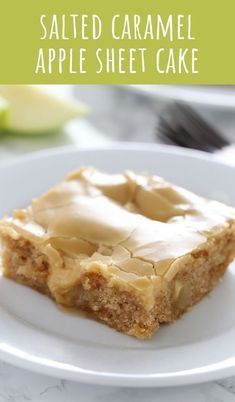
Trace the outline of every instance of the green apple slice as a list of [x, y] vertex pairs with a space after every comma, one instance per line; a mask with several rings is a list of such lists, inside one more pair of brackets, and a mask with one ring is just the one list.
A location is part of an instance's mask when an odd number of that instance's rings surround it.
[[75, 101], [58, 96], [39, 86], [27, 85], [0, 85], [0, 97], [5, 98], [9, 105], [8, 117], [6, 121], [5, 120], [4, 130], [9, 132], [27, 134], [38, 134], [57, 130], [68, 120], [84, 115], [87, 111], [86, 107]]
[[9, 107], [8, 103], [4, 98], [0, 97], [0, 130], [6, 126], [8, 114]]

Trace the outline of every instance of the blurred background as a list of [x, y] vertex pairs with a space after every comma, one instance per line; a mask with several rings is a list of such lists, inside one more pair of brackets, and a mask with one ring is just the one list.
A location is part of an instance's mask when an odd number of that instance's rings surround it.
[[[80, 85], [74, 86], [54, 85], [52, 86], [44, 86], [47, 91], [65, 99], [72, 99], [82, 102], [89, 107], [89, 113], [83, 117], [73, 119], [53, 132], [24, 135], [24, 132], [16, 133], [5, 133], [3, 128], [0, 138], [0, 160], [37, 150], [69, 145], [80, 146], [96, 146], [106, 144], [113, 141], [131, 141], [174, 144], [213, 152], [235, 141], [235, 86], [197, 86], [137, 85], [133, 86], [103, 85]], [[20, 103], [24, 102], [25, 109], [27, 114], [27, 103], [24, 99]]]

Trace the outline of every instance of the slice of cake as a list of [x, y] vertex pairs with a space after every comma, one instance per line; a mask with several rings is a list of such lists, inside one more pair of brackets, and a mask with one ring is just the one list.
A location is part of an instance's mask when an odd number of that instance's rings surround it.
[[91, 168], [82, 168], [72, 174], [63, 182], [32, 202], [28, 208], [15, 211], [13, 217], [4, 219], [0, 223], [0, 233], [3, 244], [3, 267], [5, 276], [40, 291], [54, 299], [58, 304], [93, 312], [94, 316], [117, 330], [143, 339], [148, 338], [159, 328], [160, 324], [173, 322], [211, 290], [224, 273], [235, 253], [235, 210], [218, 202], [204, 199], [188, 191], [168, 183], [159, 177], [133, 173], [129, 171], [119, 174], [105, 174]]

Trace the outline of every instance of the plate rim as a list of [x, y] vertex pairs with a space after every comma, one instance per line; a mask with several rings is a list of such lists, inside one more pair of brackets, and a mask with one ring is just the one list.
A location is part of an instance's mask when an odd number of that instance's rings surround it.
[[[135, 84], [129, 84], [128, 87], [133, 91], [135, 91], [142, 95], [147, 96], [157, 101], [160, 99], [166, 102], [173, 101], [177, 101], [188, 102], [196, 106], [202, 107], [206, 107], [210, 109], [221, 109], [223, 112], [226, 108], [231, 112], [235, 107], [235, 87], [233, 96], [226, 94], [220, 94], [216, 97], [208, 91], [208, 95], [203, 91], [204, 96], [200, 96], [200, 90], [195, 91], [195, 87], [198, 85], [171, 85], [167, 84], [159, 85], [145, 84], [141, 85]], [[154, 92], [148, 87], [155, 87]], [[204, 87], [208, 87], [208, 85], [201, 85]]]
[[21, 357], [17, 357], [13, 354], [6, 352], [0, 348], [0, 360], [13, 366], [39, 374], [49, 376], [53, 378], [62, 378], [66, 380], [88, 384], [110, 386], [115, 386], [137, 388], [145, 388], [154, 387], [159, 388], [191, 385], [198, 384], [202, 384], [207, 382], [221, 380], [234, 375], [235, 369], [235, 357], [230, 357], [233, 363], [223, 368], [215, 367], [221, 364], [217, 364], [206, 366], [199, 371], [196, 369], [186, 370], [176, 373], [172, 372], [165, 374], [147, 374], [143, 375], [137, 374], [133, 375], [129, 374], [109, 373], [99, 373], [95, 371], [82, 369], [79, 371], [73, 371], [51, 365], [47, 365]]
[[[20, 356], [6, 351], [0, 343], [0, 359], [5, 362], [34, 372], [58, 378], [62, 377], [66, 379], [86, 383], [104, 385], [130, 387], [159, 387], [196, 384], [221, 379], [235, 374], [235, 356], [231, 356], [225, 365], [221, 362], [206, 366], [197, 369], [183, 370], [179, 372], [175, 372], [151, 374], [127, 374], [100, 372], [88, 370], [82, 368], [75, 370], [68, 369], [50, 364], [46, 364], [35, 357]], [[68, 146], [37, 151], [6, 160], [0, 162], [0, 170], [10, 168], [31, 160], [47, 158], [54, 155], [74, 154], [82, 152], [103, 151], [113, 150], [118, 152], [122, 151], [127, 151], [156, 152], [169, 155], [188, 156], [191, 158], [203, 160], [224, 166], [229, 169], [234, 169], [234, 167], [222, 161], [215, 156], [202, 151], [191, 150], [169, 145], [162, 144], [117, 142], [100, 146], [84, 146], [80, 147]]]
[[30, 152], [15, 156], [10, 156], [2, 161], [0, 159], [0, 169], [10, 167], [30, 160], [63, 154], [82, 152], [107, 151], [111, 150], [114, 151], [138, 151], [167, 153], [167, 154], [176, 155], [188, 156], [195, 159], [203, 159], [210, 163], [210, 162], [222, 165], [231, 168], [235, 168], [224, 159], [215, 154], [204, 151], [193, 149], [185, 148], [175, 145], [141, 142], [133, 142], [113, 141], [110, 143], [92, 146], [75, 144], [62, 146], [35, 151]]

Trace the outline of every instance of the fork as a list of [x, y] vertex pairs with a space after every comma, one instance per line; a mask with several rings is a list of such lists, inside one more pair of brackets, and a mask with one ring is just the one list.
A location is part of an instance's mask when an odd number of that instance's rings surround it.
[[235, 163], [235, 146], [230, 143], [217, 129], [208, 123], [191, 107], [188, 104], [175, 102], [167, 108], [160, 117], [157, 126], [157, 136], [165, 143], [176, 145], [187, 148], [191, 148], [208, 152], [215, 153], [230, 163]]

